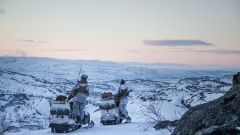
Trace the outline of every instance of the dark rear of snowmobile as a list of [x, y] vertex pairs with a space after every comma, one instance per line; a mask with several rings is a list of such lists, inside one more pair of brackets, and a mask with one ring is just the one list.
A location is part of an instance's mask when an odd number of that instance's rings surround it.
[[104, 125], [114, 125], [122, 123], [122, 119], [119, 117], [119, 113], [118, 108], [116, 105], [115, 100], [115, 96], [110, 93], [103, 93], [102, 96], [101, 102], [99, 108], [101, 112], [100, 124], [101, 122]]
[[92, 121], [90, 121], [90, 114], [87, 112], [85, 112], [83, 124], [78, 124], [75, 122], [75, 118], [73, 114], [72, 115], [72, 110], [71, 110], [67, 101], [65, 100], [68, 99], [64, 96], [58, 96], [56, 100], [52, 102], [51, 106], [50, 115], [51, 113], [50, 119], [50, 123], [49, 127], [51, 128], [51, 132], [54, 133], [66, 133], [71, 132], [80, 128], [81, 128], [82, 125], [87, 125], [86, 129], [94, 126], [94, 122]]

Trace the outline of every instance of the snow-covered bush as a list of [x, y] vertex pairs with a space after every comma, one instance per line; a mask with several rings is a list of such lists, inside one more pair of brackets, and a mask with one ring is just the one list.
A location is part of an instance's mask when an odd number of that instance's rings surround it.
[[153, 102], [149, 102], [148, 104], [143, 104], [141, 107], [140, 114], [141, 112], [142, 117], [144, 117], [144, 118], [148, 123], [152, 125], [155, 124], [156, 124], [164, 120], [163, 116], [161, 115], [161, 111], [163, 103], [164, 102], [158, 101], [151, 101]]
[[148, 124], [149, 125], [145, 128], [153, 127], [157, 130], [162, 129], [167, 129], [171, 132], [173, 131], [173, 127], [175, 127], [178, 120], [172, 120], [174, 121], [166, 120], [164, 117], [161, 112], [164, 111], [162, 108], [164, 102], [162, 101], [152, 101], [147, 104], [143, 104], [141, 107], [140, 114], [145, 119]]

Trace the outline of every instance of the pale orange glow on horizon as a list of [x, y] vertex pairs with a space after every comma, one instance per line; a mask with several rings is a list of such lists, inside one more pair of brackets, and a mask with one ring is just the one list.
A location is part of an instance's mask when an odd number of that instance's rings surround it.
[[190, 0], [182, 1], [174, 1], [154, 0], [146, 1], [142, 0], [124, 1], [113, 1], [107, 0], [102, 3], [95, 1], [78, 1], [72, 2], [55, 0], [47, 1], [19, 1], [15, 0], [11, 1], [4, 0], [0, 0], [0, 9], [5, 12], [0, 12], [0, 56], [48, 57], [61, 59], [82, 60], [124, 61], [132, 62], [153, 63], [173, 63], [193, 65], [197, 66], [208, 65], [218, 65], [230, 67], [240, 67], [240, 50], [240, 30], [240, 2], [237, 0], [217, 0], [207, 1], [209, 0], [195, 1]]

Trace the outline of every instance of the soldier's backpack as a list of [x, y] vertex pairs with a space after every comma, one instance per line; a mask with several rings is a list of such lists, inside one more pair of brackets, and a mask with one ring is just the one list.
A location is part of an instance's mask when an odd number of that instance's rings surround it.
[[87, 90], [87, 86], [81, 86], [78, 88], [73, 90], [73, 97], [77, 95], [78, 93], [82, 93], [88, 96], [89, 96], [89, 91]]
[[104, 92], [102, 95], [102, 99], [109, 98], [111, 98], [113, 96], [112, 92]]

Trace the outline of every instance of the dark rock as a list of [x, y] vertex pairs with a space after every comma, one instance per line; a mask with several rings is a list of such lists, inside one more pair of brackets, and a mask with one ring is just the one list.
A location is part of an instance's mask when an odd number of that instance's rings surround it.
[[235, 128], [227, 127], [221, 127], [219, 128], [218, 128], [211, 133], [211, 135], [239, 135], [240, 133], [240, 131]]
[[183, 100], [182, 98], [181, 103], [185, 108], [190, 108], [191, 106], [189, 103], [188, 105], [184, 99]]
[[233, 76], [233, 85], [239, 85], [240, 83], [240, 72], [239, 72]]
[[20, 101], [25, 100], [29, 100], [29, 99], [25, 93], [21, 93], [13, 95], [15, 96], [15, 99], [13, 100], [19, 100]]
[[[207, 103], [196, 106], [191, 108], [182, 116], [177, 125], [172, 135], [219, 135], [224, 134], [235, 135], [240, 134], [238, 130], [235, 128], [240, 127], [240, 82], [238, 79], [237, 81], [233, 79], [233, 87], [223, 96], [217, 99]], [[240, 74], [238, 73], [234, 78], [238, 78]]]
[[148, 100], [144, 97], [142, 96], [139, 98], [143, 101], [147, 101]]
[[167, 128], [171, 126], [171, 127], [175, 127], [177, 124], [178, 120], [170, 121], [168, 120], [164, 120], [166, 121], [162, 121], [158, 123], [153, 127], [157, 130], [158, 130]]
[[239, 135], [240, 133], [240, 131], [237, 129], [233, 127], [223, 126], [217, 127], [219, 126], [213, 126], [208, 128], [207, 128], [199, 131], [194, 134], [197, 135]]

